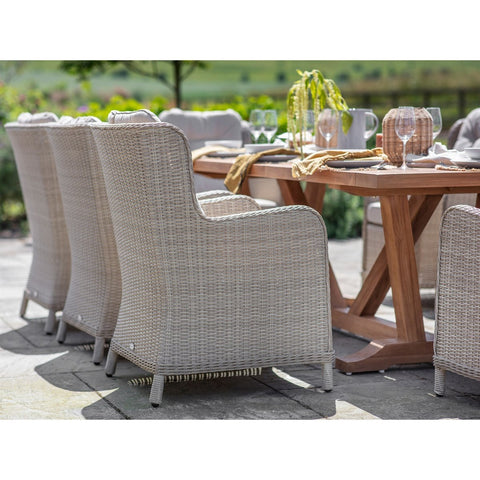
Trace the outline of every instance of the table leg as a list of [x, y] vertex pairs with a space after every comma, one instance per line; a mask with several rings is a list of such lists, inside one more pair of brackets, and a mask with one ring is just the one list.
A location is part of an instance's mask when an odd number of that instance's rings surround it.
[[[343, 325], [355, 327], [354, 323], [361, 324], [364, 320], [367, 325], [360, 325], [359, 330], [364, 332], [369, 330], [371, 341], [369, 345], [360, 351], [342, 358], [337, 358], [336, 367], [344, 372], [355, 372], [385, 369], [393, 365], [424, 362], [432, 362], [433, 346], [431, 334], [427, 339], [424, 331], [423, 320], [414, 247], [414, 243], [419, 237], [441, 198], [441, 195], [412, 197], [408, 203], [406, 195], [381, 197], [382, 218], [385, 237], [385, 245], [356, 300], [348, 312], [340, 311], [334, 312], [334, 324], [343, 321]], [[370, 316], [373, 304], [374, 314], [391, 284], [396, 321], [396, 335], [385, 325], [385, 321]], [[376, 291], [375, 286], [381, 289], [380, 294]]]

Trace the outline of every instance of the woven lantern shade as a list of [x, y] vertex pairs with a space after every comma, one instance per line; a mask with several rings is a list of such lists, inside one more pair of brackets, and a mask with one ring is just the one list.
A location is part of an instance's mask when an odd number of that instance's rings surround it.
[[[425, 108], [421, 108], [415, 107], [415, 119], [416, 123], [414, 135], [408, 141], [406, 145], [406, 154], [424, 155], [428, 155], [428, 150], [433, 144], [432, 118]], [[402, 165], [402, 158], [403, 146], [402, 142], [395, 132], [395, 119], [398, 109], [395, 108], [390, 110], [385, 116], [382, 123], [383, 141], [383, 150], [393, 164], [398, 165]]]

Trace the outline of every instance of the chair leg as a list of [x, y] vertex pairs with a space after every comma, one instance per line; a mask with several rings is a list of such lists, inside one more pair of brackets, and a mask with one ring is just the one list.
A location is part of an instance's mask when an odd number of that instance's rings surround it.
[[323, 389], [326, 391], [331, 391], [333, 387], [333, 367], [331, 362], [327, 362], [322, 365], [323, 381]]
[[62, 320], [59, 320], [59, 324], [56, 336], [56, 339], [58, 343], [63, 344], [65, 340], [66, 337], [68, 324]]
[[95, 340], [93, 355], [93, 362], [95, 365], [99, 365], [103, 359], [104, 353], [105, 338], [101, 337], [96, 337]]
[[443, 396], [445, 392], [445, 370], [437, 367], [435, 367], [434, 376], [434, 393], [438, 396]]
[[49, 311], [46, 324], [44, 330], [47, 335], [52, 335], [56, 325], [56, 318], [55, 311], [51, 310], [49, 310]]
[[27, 306], [29, 300], [27, 296], [27, 293], [24, 291], [20, 309], [19, 316], [22, 318], [24, 318], [26, 312]]
[[110, 348], [107, 357], [105, 368], [105, 373], [107, 377], [111, 377], [115, 373], [117, 361], [118, 359], [118, 354], [115, 352]]
[[162, 400], [165, 381], [165, 376], [158, 374], [154, 375], [149, 399], [152, 406], [157, 407], [159, 406]]

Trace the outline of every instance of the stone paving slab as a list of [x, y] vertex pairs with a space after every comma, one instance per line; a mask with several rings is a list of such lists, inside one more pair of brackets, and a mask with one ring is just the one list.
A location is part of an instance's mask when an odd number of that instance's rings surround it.
[[[120, 360], [115, 375], [111, 378], [106, 377], [102, 365], [94, 365], [91, 360], [93, 338], [71, 328], [63, 345], [57, 344], [54, 335], [45, 335], [43, 331], [47, 311], [30, 301], [26, 319], [19, 318], [18, 311], [31, 260], [31, 246], [28, 241], [15, 239], [0, 239], [0, 419], [226, 419], [299, 420], [410, 419], [476, 419], [480, 417], [480, 383], [448, 372], [445, 397], [439, 398], [433, 394], [433, 367], [427, 364], [347, 376], [335, 370], [333, 392], [322, 391], [322, 373], [320, 365], [300, 365], [263, 370], [263, 375], [212, 380], [197, 382], [167, 383], [163, 403], [157, 410], [151, 407], [148, 400], [150, 375], [125, 360]], [[329, 242], [330, 257], [345, 295], [354, 297], [360, 285], [361, 239]], [[334, 331], [334, 348], [339, 355], [360, 349], [366, 342], [341, 332]], [[425, 326], [432, 333], [434, 322], [432, 297], [424, 296]], [[381, 309], [383, 316], [393, 318], [391, 298], [387, 297]]]

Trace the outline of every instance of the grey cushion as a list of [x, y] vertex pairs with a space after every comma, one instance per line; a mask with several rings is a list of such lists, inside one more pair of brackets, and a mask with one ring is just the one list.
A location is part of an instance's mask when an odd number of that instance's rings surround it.
[[188, 139], [192, 150], [199, 148], [204, 146], [206, 141], [213, 140], [242, 140], [242, 125], [240, 115], [232, 109], [228, 109], [224, 111], [188, 111], [177, 108], [174, 108], [160, 113], [159, 117], [161, 121], [168, 122], [180, 128]]
[[366, 222], [381, 226], [382, 224], [382, 220], [380, 202], [372, 202], [367, 206], [365, 216], [366, 214]]
[[58, 118], [56, 114], [51, 112], [41, 112], [33, 114], [28, 112], [24, 112], [19, 115], [17, 121], [22, 124], [36, 124], [54, 122], [58, 122]]
[[120, 111], [114, 110], [109, 113], [108, 118], [108, 122], [112, 124], [129, 123], [141, 123], [160, 122], [159, 118], [152, 112], [147, 109], [141, 109], [134, 111]]

